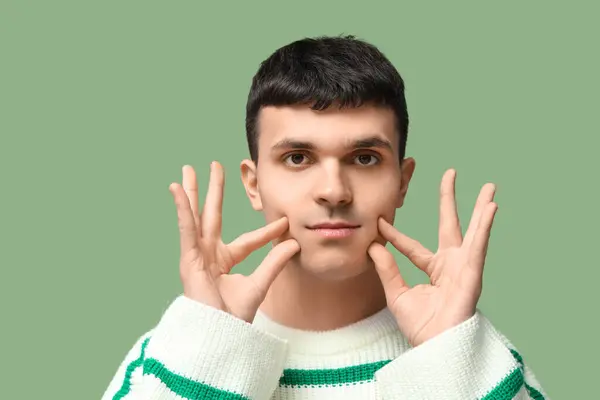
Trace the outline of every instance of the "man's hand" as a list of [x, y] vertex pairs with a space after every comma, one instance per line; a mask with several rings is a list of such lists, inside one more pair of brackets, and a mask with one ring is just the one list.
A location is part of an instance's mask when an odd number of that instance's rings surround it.
[[417, 346], [450, 328], [461, 323], [473, 316], [482, 290], [482, 279], [484, 266], [491, 229], [497, 206], [493, 201], [496, 187], [492, 184], [484, 185], [478, 197], [467, 232], [463, 239], [456, 209], [455, 194], [455, 170], [447, 170], [441, 184], [439, 239], [438, 251], [434, 254], [419, 243], [396, 230], [396, 229], [381, 217], [378, 224], [381, 235], [403, 254], [416, 266], [429, 276], [431, 283], [410, 288], [402, 277], [395, 262], [393, 255], [381, 244], [373, 243], [368, 250], [384, 286], [388, 306], [395, 316], [401, 331], [413, 346]]
[[185, 296], [231, 314], [251, 323], [271, 284], [290, 258], [300, 250], [298, 243], [292, 239], [280, 243], [272, 249], [258, 268], [249, 276], [238, 274], [229, 274], [232, 268], [246, 258], [249, 254], [285, 233], [288, 228], [288, 219], [283, 218], [252, 232], [245, 233], [229, 244], [224, 244], [221, 238], [224, 173], [220, 164], [215, 162], [211, 164], [210, 182], [203, 210], [199, 213], [198, 186], [195, 172], [191, 166], [183, 167], [183, 186], [173, 183], [168, 187], [174, 198], [177, 210], [180, 235], [180, 277], [182, 281]]

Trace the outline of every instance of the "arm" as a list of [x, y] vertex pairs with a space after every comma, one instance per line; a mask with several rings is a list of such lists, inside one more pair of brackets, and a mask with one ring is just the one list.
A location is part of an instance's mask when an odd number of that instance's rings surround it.
[[233, 399], [269, 399], [275, 389], [282, 374], [286, 348], [283, 341], [259, 330], [250, 324], [232, 315], [182, 296], [174, 301], [165, 313], [156, 328], [138, 339], [121, 364], [101, 400], [160, 400], [188, 398]]
[[548, 399], [529, 367], [524, 364], [521, 355], [508, 339], [494, 328], [488, 319], [479, 310], [472, 318], [446, 331], [405, 353], [384, 367], [376, 373], [376, 384], [382, 399], [445, 399], [464, 400], [468, 399], [537, 400]]

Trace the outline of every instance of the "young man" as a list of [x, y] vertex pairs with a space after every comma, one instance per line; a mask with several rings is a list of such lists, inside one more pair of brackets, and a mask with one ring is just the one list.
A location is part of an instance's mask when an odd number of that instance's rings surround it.
[[[352, 37], [324, 37], [297, 41], [281, 48], [263, 62], [254, 78], [248, 99], [246, 126], [251, 159], [241, 162], [241, 177], [253, 209], [263, 212], [267, 225], [226, 245], [220, 240], [224, 173], [219, 163], [212, 162], [208, 192], [201, 212], [195, 171], [187, 165], [183, 170], [183, 183], [169, 186], [177, 207], [181, 246], [180, 273], [184, 294], [173, 301], [156, 327], [141, 337], [128, 353], [102, 399], [404, 399], [547, 399], [536, 379], [515, 348], [476, 308], [481, 292], [484, 261], [495, 211], [494, 184], [483, 185], [464, 238], [456, 212], [454, 189], [456, 173], [449, 169], [441, 180], [439, 246], [435, 254], [393, 227], [395, 211], [402, 206], [416, 162], [405, 156], [408, 120], [403, 81], [394, 67], [375, 47]], [[389, 242], [429, 276], [432, 284], [407, 287], [391, 254], [384, 246]], [[249, 276], [229, 274], [232, 267], [269, 241], [274, 246], [260, 266]]]

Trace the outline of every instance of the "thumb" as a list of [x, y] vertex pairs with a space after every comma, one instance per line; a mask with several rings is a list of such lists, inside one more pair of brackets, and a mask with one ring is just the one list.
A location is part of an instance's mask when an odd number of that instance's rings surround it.
[[300, 247], [296, 240], [290, 239], [276, 245], [273, 249], [271, 249], [263, 261], [250, 276], [257, 287], [262, 293], [266, 294], [271, 285], [290, 259], [300, 250]]
[[372, 259], [385, 291], [386, 299], [389, 306], [393, 304], [400, 295], [410, 289], [406, 282], [402, 277], [393, 255], [381, 244], [374, 242], [368, 249], [368, 254]]

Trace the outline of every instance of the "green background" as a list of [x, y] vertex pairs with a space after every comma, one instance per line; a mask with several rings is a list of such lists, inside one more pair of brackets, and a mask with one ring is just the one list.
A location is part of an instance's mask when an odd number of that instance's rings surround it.
[[[199, 1], [0, 1], [0, 225], [2, 398], [99, 399], [133, 341], [157, 322], [165, 308], [179, 292], [177, 216], [167, 185], [181, 178], [180, 167], [188, 162], [197, 168], [201, 189], [206, 187], [210, 160], [220, 160], [227, 172], [224, 212], [224, 240], [261, 225], [262, 217], [251, 209], [239, 177], [239, 162], [247, 156], [244, 128], [244, 108], [250, 81], [260, 62], [278, 47], [302, 37], [326, 34], [354, 34], [373, 43], [386, 53], [406, 80], [411, 124], [407, 153], [418, 161], [405, 207], [399, 212], [397, 226], [433, 249], [437, 241], [438, 184], [445, 168], [458, 168], [457, 194], [463, 227], [467, 224], [478, 191], [487, 180], [497, 183], [499, 208], [490, 247], [480, 308], [518, 347], [551, 397], [573, 399], [596, 395], [598, 315], [598, 183], [597, 174], [599, 65], [599, 7], [587, 2], [380, 2], [224, 2], [206, 5]], [[422, 274], [398, 255], [401, 270], [412, 284], [423, 280]], [[236, 270], [246, 273], [258, 264], [267, 251], [261, 249]]]

